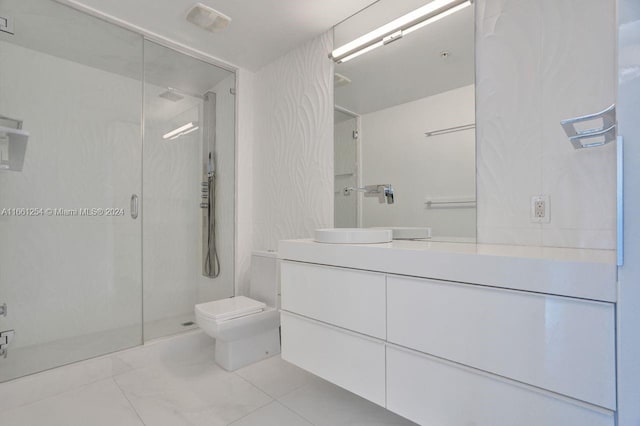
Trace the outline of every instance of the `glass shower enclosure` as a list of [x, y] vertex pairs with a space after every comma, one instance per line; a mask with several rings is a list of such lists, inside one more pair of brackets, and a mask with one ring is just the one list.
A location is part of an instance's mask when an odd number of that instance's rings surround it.
[[[193, 307], [196, 303], [233, 296], [234, 283], [235, 73], [154, 43], [134, 33], [49, 0], [0, 0], [0, 15], [12, 25], [0, 29], [0, 382], [54, 367], [142, 344], [146, 340], [193, 329]], [[209, 252], [211, 230], [215, 230], [215, 250], [221, 271], [215, 279], [203, 275], [203, 262]], [[202, 184], [211, 169], [214, 163], [215, 209], [210, 215]], [[16, 147], [25, 148], [20, 158]]]

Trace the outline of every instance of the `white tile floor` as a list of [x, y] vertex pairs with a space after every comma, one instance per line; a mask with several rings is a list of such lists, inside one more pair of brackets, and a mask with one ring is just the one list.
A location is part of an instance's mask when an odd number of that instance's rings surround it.
[[0, 384], [0, 409], [3, 426], [102, 426], [123, 426], [134, 425], [161, 426], [202, 425], [271, 426], [410, 425], [414, 424], [275, 357], [230, 373], [217, 366], [213, 360], [213, 340], [197, 331], [155, 342], [139, 347]]

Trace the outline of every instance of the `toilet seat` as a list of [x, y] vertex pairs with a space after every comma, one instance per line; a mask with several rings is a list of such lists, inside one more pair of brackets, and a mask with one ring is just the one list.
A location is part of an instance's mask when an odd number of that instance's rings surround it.
[[217, 322], [226, 321], [254, 314], [264, 311], [266, 307], [265, 303], [254, 300], [244, 296], [239, 296], [200, 304], [195, 306], [196, 311], [204, 317]]

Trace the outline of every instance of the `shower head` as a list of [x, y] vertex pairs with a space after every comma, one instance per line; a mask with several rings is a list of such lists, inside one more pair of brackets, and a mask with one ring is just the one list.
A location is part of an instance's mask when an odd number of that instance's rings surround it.
[[178, 93], [173, 89], [172, 88], [168, 88], [168, 90], [160, 94], [159, 97], [166, 99], [172, 102], [177, 102], [183, 99], [185, 97]]

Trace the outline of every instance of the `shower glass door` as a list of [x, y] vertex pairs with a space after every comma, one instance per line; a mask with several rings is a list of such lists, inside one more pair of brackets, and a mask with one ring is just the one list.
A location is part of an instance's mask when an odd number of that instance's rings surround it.
[[0, 120], [0, 157], [16, 160], [7, 128], [20, 126], [29, 136], [21, 170], [0, 170], [0, 307], [0, 331], [13, 338], [8, 346], [0, 348], [7, 356], [0, 358], [0, 382], [24, 375], [140, 344], [142, 340], [142, 301], [141, 216], [135, 216], [141, 194], [142, 134], [142, 37], [51, 1], [37, 0], [0, 0], [0, 16], [12, 19], [14, 34], [0, 32], [0, 115], [14, 120]]

